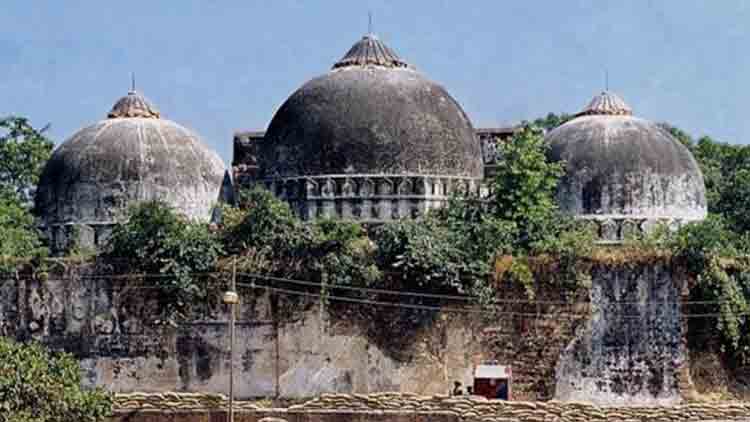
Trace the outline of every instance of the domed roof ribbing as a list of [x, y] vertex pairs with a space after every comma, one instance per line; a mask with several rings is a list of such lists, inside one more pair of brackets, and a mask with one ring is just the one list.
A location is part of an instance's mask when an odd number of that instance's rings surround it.
[[704, 218], [706, 214], [705, 188], [701, 171], [690, 151], [667, 132], [652, 122], [632, 116], [632, 109], [614, 93], [604, 92], [593, 99], [588, 106], [573, 119], [550, 132], [546, 137], [550, 145], [550, 157], [555, 160], [564, 160], [567, 171], [559, 186], [558, 197], [562, 209], [574, 215], [595, 218], [626, 218], [695, 220]]
[[395, 174], [428, 174], [482, 177], [483, 169], [480, 146], [470, 121], [458, 103], [439, 85], [423, 77], [376, 37], [368, 35], [357, 42], [328, 73], [310, 80], [290, 96], [276, 113], [259, 148], [262, 177], [266, 178], [332, 174]]
[[159, 199], [169, 203], [186, 216], [199, 219], [209, 219], [212, 206], [218, 199], [224, 173], [224, 164], [216, 153], [205, 146], [196, 134], [174, 122], [161, 118], [157, 109], [138, 93], [132, 92], [118, 100], [106, 118], [77, 132], [56, 149], [43, 171], [38, 188], [36, 206], [44, 223], [49, 226], [76, 223], [103, 225], [114, 223], [132, 202]]

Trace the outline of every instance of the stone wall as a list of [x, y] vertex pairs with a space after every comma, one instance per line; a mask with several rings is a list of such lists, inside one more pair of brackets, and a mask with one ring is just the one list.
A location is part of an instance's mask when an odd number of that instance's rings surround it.
[[[313, 422], [346, 422], [353, 421], [392, 422], [421, 421], [456, 422], [460, 421], [503, 422], [580, 422], [603, 421], [611, 422], [694, 421], [750, 421], [750, 403], [730, 403], [715, 405], [697, 403], [666, 407], [602, 407], [578, 403], [568, 403], [555, 401], [543, 402], [509, 402], [476, 397], [421, 396], [414, 394], [381, 393], [365, 395], [328, 394], [304, 403], [280, 409], [265, 409], [248, 402], [237, 402], [235, 408], [235, 421], [240, 422], [258, 422], [266, 418], [265, 422]], [[200, 405], [201, 398], [192, 396], [164, 395], [160, 397], [141, 395], [118, 396], [118, 408], [111, 422], [194, 422], [225, 421], [227, 402], [221, 397], [203, 401], [208, 405]]]
[[[226, 392], [231, 364], [236, 376], [235, 392], [238, 398], [268, 397], [305, 398], [327, 393], [371, 393], [389, 391], [422, 394], [444, 394], [458, 381], [470, 386], [475, 365], [490, 360], [513, 367], [513, 400], [549, 400], [557, 397], [584, 401], [626, 403], [672, 403], [680, 399], [678, 370], [683, 361], [682, 336], [679, 308], [673, 307], [683, 280], [666, 266], [595, 267], [592, 291], [571, 294], [540, 279], [536, 304], [517, 303], [527, 298], [521, 289], [500, 285], [502, 305], [493, 314], [455, 303], [443, 304], [456, 311], [419, 313], [388, 307], [336, 304], [298, 303], [292, 312], [282, 306], [284, 299], [264, 290], [243, 290], [237, 330], [236, 358], [233, 364], [229, 359], [225, 309], [217, 304], [206, 304], [204, 312], [191, 322], [175, 328], [154, 325], [149, 315], [155, 315], [155, 304], [130, 285], [102, 275], [90, 266], [71, 265], [54, 268], [44, 277], [20, 274], [0, 281], [0, 334], [23, 340], [39, 340], [54, 349], [71, 352], [81, 360], [86, 384], [102, 386], [114, 392]], [[634, 320], [621, 317], [624, 308], [638, 317]], [[622, 378], [632, 366], [636, 370], [634, 378]], [[622, 337], [628, 340], [616, 347], [610, 343]]]

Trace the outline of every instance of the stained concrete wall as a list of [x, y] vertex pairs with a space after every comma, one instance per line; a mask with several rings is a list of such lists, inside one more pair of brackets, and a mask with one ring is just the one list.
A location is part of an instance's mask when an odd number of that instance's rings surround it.
[[[541, 282], [536, 297], [551, 304], [534, 306], [509, 303], [494, 314], [444, 312], [433, 315], [422, 325], [398, 325], [399, 318], [410, 320], [389, 307], [362, 316], [363, 305], [349, 307], [313, 305], [290, 314], [280, 312], [277, 298], [264, 291], [243, 291], [237, 334], [235, 367], [235, 392], [239, 398], [264, 397], [302, 398], [327, 393], [365, 393], [393, 391], [433, 394], [445, 394], [456, 380], [469, 385], [475, 365], [491, 358], [513, 367], [513, 397], [520, 400], [570, 399], [606, 403], [671, 403], [680, 400], [678, 372], [684, 361], [679, 306], [654, 304], [652, 300], [678, 300], [683, 279], [665, 267], [646, 266], [628, 269], [597, 266], [593, 271], [593, 288], [579, 297], [571, 297], [570, 292]], [[143, 299], [138, 290], [99, 276], [90, 266], [71, 266], [51, 272], [45, 280], [17, 274], [0, 282], [0, 334], [23, 340], [40, 340], [52, 348], [73, 353], [81, 360], [86, 384], [103, 386], [114, 392], [150, 391], [227, 392], [230, 367], [224, 307], [210, 303], [193, 321], [176, 328], [153, 326], [148, 315], [155, 315], [155, 303]], [[526, 299], [521, 291], [502, 285], [503, 299]], [[627, 311], [636, 313], [637, 319], [622, 319], [619, 312], [634, 299], [641, 302]], [[627, 341], [613, 348], [610, 343], [623, 338]], [[582, 301], [571, 307], [557, 302]], [[624, 376], [635, 367], [633, 377]]]
[[680, 401], [679, 375], [686, 362], [686, 351], [684, 346], [685, 328], [681, 314], [682, 288], [668, 265], [658, 264], [618, 269], [594, 268], [591, 294], [592, 314], [573, 341], [564, 350], [556, 367], [556, 399], [577, 401], [593, 401], [604, 404], [674, 404]]

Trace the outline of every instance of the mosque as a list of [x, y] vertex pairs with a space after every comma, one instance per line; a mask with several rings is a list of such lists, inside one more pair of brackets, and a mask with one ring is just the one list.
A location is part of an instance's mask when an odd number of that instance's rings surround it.
[[[190, 218], [208, 221], [217, 202], [231, 199], [234, 189], [260, 183], [284, 200], [303, 218], [327, 217], [351, 219], [371, 223], [418, 216], [446, 202], [453, 192], [485, 194], [484, 181], [499, 160], [492, 146], [498, 141], [507, 141], [513, 133], [513, 128], [476, 129], [457, 101], [440, 85], [428, 79], [375, 36], [368, 33], [325, 73], [306, 82], [283, 103], [264, 132], [238, 132], [235, 136], [231, 179], [218, 155], [207, 147], [196, 133], [164, 117], [142, 94], [132, 91], [116, 102], [106, 118], [77, 132], [56, 149], [45, 168], [38, 187], [36, 209], [54, 248], [61, 249], [75, 239], [80, 245], [100, 247], [131, 203], [159, 198]], [[556, 195], [562, 210], [574, 217], [596, 221], [601, 239], [616, 242], [632, 231], [646, 230], [660, 222], [676, 225], [706, 218], [705, 188], [701, 171], [689, 150], [655, 123], [634, 116], [630, 107], [614, 93], [602, 92], [570, 121], [546, 134], [551, 159], [564, 161], [566, 172]]]

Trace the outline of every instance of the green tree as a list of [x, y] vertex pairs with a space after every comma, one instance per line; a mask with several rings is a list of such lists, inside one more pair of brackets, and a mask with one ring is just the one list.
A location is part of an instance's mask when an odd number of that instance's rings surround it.
[[412, 290], [436, 292], [466, 292], [463, 280], [468, 272], [468, 255], [455, 242], [455, 233], [437, 219], [428, 218], [417, 220], [407, 219], [390, 222], [378, 228], [373, 234], [373, 239], [377, 245], [377, 260], [380, 267], [391, 274], [391, 278], [400, 279], [400, 285], [406, 290]]
[[7, 267], [12, 266], [11, 259], [35, 256], [46, 254], [40, 239], [40, 235], [35, 225], [34, 219], [29, 210], [22, 205], [16, 195], [8, 192], [0, 193], [0, 270], [8, 269]]
[[574, 115], [563, 113], [558, 114], [549, 112], [545, 117], [537, 118], [530, 123], [534, 126], [541, 128], [545, 131], [550, 131], [572, 119], [575, 117]]
[[691, 321], [692, 325], [714, 324], [713, 328], [720, 334], [725, 350], [744, 365], [750, 362], [750, 323], [746, 315], [750, 310], [750, 268], [747, 263], [748, 235], [737, 233], [727, 223], [727, 219], [721, 215], [710, 214], [706, 220], [685, 225], [676, 232], [668, 236], [665, 243], [672, 252], [675, 258], [685, 266], [691, 274], [695, 275], [697, 281], [690, 291], [692, 305], [689, 312], [695, 314], [717, 314], [716, 318]]
[[375, 246], [364, 229], [359, 223], [352, 221], [329, 219], [319, 219], [312, 223], [313, 240], [308, 248], [309, 256], [308, 266], [311, 277], [329, 285], [368, 286], [381, 280], [382, 274], [374, 261]]
[[240, 252], [250, 248], [266, 252], [272, 256], [279, 256], [303, 246], [305, 242], [310, 240], [311, 234], [309, 230], [293, 212], [287, 203], [276, 198], [272, 193], [260, 186], [256, 186], [250, 189], [239, 191], [239, 206], [241, 211], [238, 215], [234, 215], [230, 224], [225, 226], [223, 240], [229, 252]]
[[536, 127], [527, 125], [507, 142], [498, 142], [499, 159], [495, 174], [490, 183], [489, 210], [500, 219], [513, 222], [517, 225], [519, 232], [518, 246], [529, 249], [533, 243], [542, 239], [555, 228], [558, 215], [558, 207], [554, 196], [558, 182], [564, 172], [562, 163], [550, 161], [547, 156], [548, 147], [541, 133]]
[[149, 201], [138, 204], [131, 208], [127, 222], [116, 226], [109, 241], [104, 258], [113, 265], [116, 271], [128, 274], [141, 273], [148, 275], [143, 281], [156, 288], [154, 291], [162, 312], [161, 321], [169, 322], [188, 317], [195, 306], [206, 302], [212, 287], [208, 279], [204, 274], [214, 270], [217, 260], [222, 252], [222, 246], [217, 236], [209, 230], [207, 225], [189, 221], [179, 215], [168, 205], [159, 201]]
[[719, 198], [713, 206], [713, 210], [720, 213], [727, 218], [734, 230], [741, 232], [750, 232], [750, 214], [748, 210], [750, 206], [750, 168], [741, 168], [725, 176], [720, 192]]
[[[364, 285], [372, 283], [380, 278], [380, 273], [373, 260], [373, 246], [363, 227], [356, 222], [330, 219], [320, 219], [305, 223], [295, 215], [287, 203], [277, 198], [266, 189], [257, 186], [251, 189], [240, 192], [240, 208], [225, 213], [223, 239], [227, 251], [240, 255], [239, 263], [242, 267], [270, 275], [296, 278], [318, 282], [324, 282], [328, 285]], [[255, 265], [259, 260], [267, 264], [262, 266]]]
[[419, 219], [407, 219], [387, 223], [376, 229], [372, 235], [374, 241], [377, 245], [376, 258], [381, 269], [390, 275], [390, 281], [397, 281], [398, 286], [410, 290], [470, 294], [486, 300], [491, 295], [489, 281], [494, 259], [497, 254], [510, 253], [517, 234], [515, 223], [501, 220], [486, 212], [480, 202], [465, 198], [454, 198], [446, 207]]
[[18, 196], [22, 203], [27, 204], [31, 202], [34, 190], [38, 182], [43, 167], [52, 154], [53, 142], [44, 135], [46, 127], [39, 130], [34, 128], [26, 118], [20, 117], [7, 117], [0, 120], [0, 191], [12, 192]]
[[104, 421], [112, 412], [112, 397], [101, 389], [86, 390], [81, 387], [81, 372], [77, 361], [71, 355], [50, 353], [39, 344], [21, 344], [0, 336], [0, 422], [63, 422], [72, 421], [93, 422]]
[[748, 194], [750, 193], [750, 160], [750, 147], [743, 145], [733, 145], [716, 141], [709, 137], [703, 136], [693, 145], [692, 151], [701, 168], [705, 180], [707, 204], [709, 212], [720, 214], [727, 218], [725, 222], [733, 230], [743, 232], [750, 230], [750, 215], [744, 212], [750, 201]]
[[681, 143], [688, 148], [692, 148], [694, 146], [694, 142], [692, 138], [688, 133], [677, 127], [665, 122], [660, 122], [662, 123], [658, 123], [658, 126], [670, 134]]

